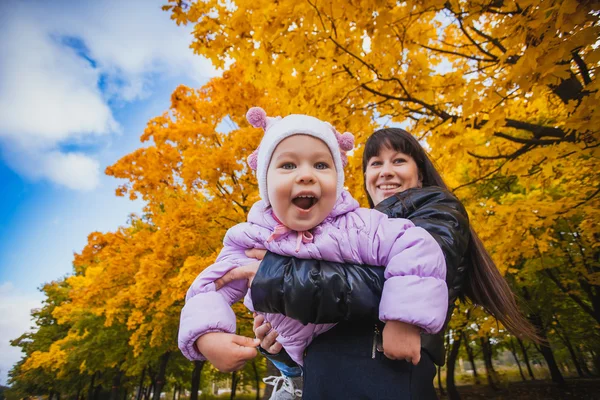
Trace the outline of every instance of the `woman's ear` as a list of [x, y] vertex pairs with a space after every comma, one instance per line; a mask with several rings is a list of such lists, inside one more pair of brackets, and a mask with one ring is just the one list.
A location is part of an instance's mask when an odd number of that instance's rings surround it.
[[423, 186], [423, 177], [421, 172], [419, 170], [418, 177], [418, 183], [417, 187], [420, 188], [424, 187]]

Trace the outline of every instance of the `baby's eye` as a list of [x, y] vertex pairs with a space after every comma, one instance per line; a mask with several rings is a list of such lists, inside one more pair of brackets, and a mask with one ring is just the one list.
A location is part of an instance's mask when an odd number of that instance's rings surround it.
[[295, 168], [296, 167], [294, 163], [288, 162], [289, 163], [285, 163], [279, 168], [290, 170]]
[[329, 169], [329, 165], [326, 163], [322, 162], [319, 162], [315, 164], [315, 168], [319, 170]]

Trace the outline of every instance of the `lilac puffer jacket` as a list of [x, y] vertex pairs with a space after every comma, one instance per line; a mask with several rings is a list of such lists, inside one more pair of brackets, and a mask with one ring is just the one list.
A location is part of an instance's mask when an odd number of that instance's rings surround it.
[[[429, 233], [406, 219], [390, 219], [384, 214], [375, 210], [361, 208], [348, 192], [344, 191], [340, 196], [331, 214], [318, 226], [312, 230], [313, 242], [302, 244], [296, 253], [296, 233], [292, 232], [274, 241], [266, 242], [277, 224], [270, 209], [261, 200], [253, 206], [248, 215], [248, 222], [239, 224], [228, 230], [224, 240], [224, 246], [215, 263], [203, 271], [196, 279], [188, 291], [185, 305], [181, 313], [178, 343], [182, 352], [190, 360], [205, 360], [194, 344], [198, 337], [209, 332], [236, 333], [236, 317], [230, 306], [246, 296], [244, 304], [253, 312], [252, 304], [246, 281], [235, 281], [216, 291], [214, 282], [232, 269], [256, 261], [247, 257], [243, 251], [253, 248], [265, 249], [281, 255], [348, 263], [385, 266], [385, 281], [379, 309], [379, 318], [383, 321], [396, 320], [419, 326], [427, 333], [435, 333], [442, 329], [448, 305], [448, 292], [445, 280], [446, 268], [444, 256], [440, 247]], [[336, 324], [304, 324], [279, 314], [265, 314], [265, 318], [279, 334], [277, 341], [281, 343], [293, 360], [302, 365], [302, 353], [315, 336], [332, 328]]]

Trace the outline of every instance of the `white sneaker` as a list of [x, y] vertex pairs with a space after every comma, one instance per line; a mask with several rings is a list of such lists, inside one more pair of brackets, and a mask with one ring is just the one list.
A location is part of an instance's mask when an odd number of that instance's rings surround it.
[[274, 386], [270, 399], [273, 400], [289, 400], [303, 397], [302, 396], [302, 390], [298, 388], [302, 386], [302, 377], [292, 378], [281, 375], [279, 376], [270, 376], [262, 379], [265, 384]]

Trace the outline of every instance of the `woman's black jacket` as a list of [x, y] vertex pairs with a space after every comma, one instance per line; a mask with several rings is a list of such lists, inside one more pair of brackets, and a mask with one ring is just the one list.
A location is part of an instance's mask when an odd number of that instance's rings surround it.
[[[254, 306], [257, 311], [282, 314], [304, 323], [332, 323], [344, 321], [372, 320], [377, 317], [384, 280], [383, 273], [385, 267], [336, 263], [332, 262], [291, 258], [267, 253], [252, 283], [251, 292]], [[463, 205], [448, 191], [438, 187], [433, 186], [406, 190], [382, 201], [375, 208], [393, 218], [404, 218], [425, 229], [436, 239], [444, 253], [447, 267], [446, 281], [449, 289], [449, 308], [444, 327], [448, 323], [454, 303], [461, 291], [464, 280], [470, 236], [468, 217]], [[422, 336], [422, 347], [430, 354], [436, 365], [443, 365], [445, 353], [442, 333]]]

